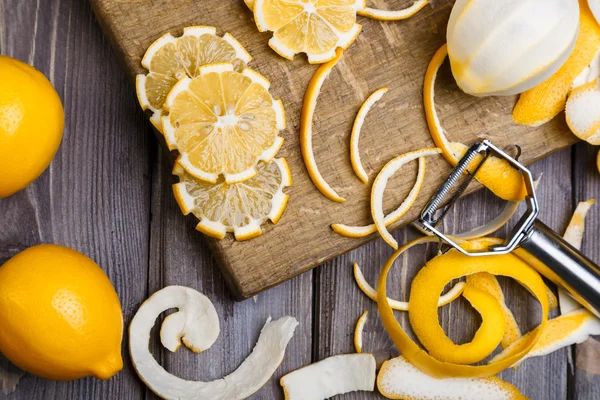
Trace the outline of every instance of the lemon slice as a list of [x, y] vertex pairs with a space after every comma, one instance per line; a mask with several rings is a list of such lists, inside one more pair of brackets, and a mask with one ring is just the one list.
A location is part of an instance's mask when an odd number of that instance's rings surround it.
[[297, 53], [306, 53], [310, 63], [324, 63], [334, 58], [338, 47], [345, 49], [355, 40], [362, 28], [356, 21], [356, 11], [365, 8], [365, 0], [255, 0], [253, 9], [256, 25], [260, 32], [272, 31], [273, 35], [269, 42], [269, 46], [281, 56], [291, 61]]
[[214, 238], [221, 239], [225, 236], [226, 232], [234, 232], [236, 240], [246, 240], [257, 236], [262, 233], [260, 226], [269, 218], [274, 224], [278, 222], [286, 207], [289, 196], [283, 192], [283, 188], [291, 186], [291, 174], [285, 158], [278, 158], [269, 163], [260, 163], [257, 168], [258, 173], [255, 177], [240, 183], [228, 184], [222, 180], [213, 185], [196, 179], [177, 165], [173, 173], [179, 176], [180, 182], [172, 186], [177, 201], [182, 211], [186, 215], [191, 212], [200, 220], [196, 229]]
[[358, 178], [364, 183], [368, 183], [368, 176], [361, 163], [359, 148], [359, 140], [360, 134], [365, 118], [370, 110], [383, 96], [388, 90], [387, 86], [377, 90], [370, 95], [361, 106], [358, 112], [354, 122], [351, 134], [350, 154], [351, 160], [351, 165]]
[[365, 310], [358, 320], [355, 326], [354, 335], [354, 343], [355, 349], [357, 353], [362, 353], [363, 336], [363, 332], [364, 326], [367, 320], [368, 312], [369, 311]]
[[378, 20], [385, 21], [397, 21], [407, 19], [411, 17], [421, 10], [428, 4], [429, 4], [429, 0], [417, 0], [413, 5], [401, 10], [384, 10], [372, 8], [366, 8], [362, 9], [357, 12], [358, 15]]
[[233, 62], [239, 70], [253, 58], [234, 37], [227, 33], [220, 37], [216, 35], [216, 28], [205, 26], [184, 27], [182, 36], [176, 38], [167, 33], [152, 43], [147, 50], [141, 62], [142, 66], [148, 70], [148, 74], [139, 74], [136, 78], [136, 87], [138, 100], [143, 110], [150, 109], [152, 113], [151, 122], [162, 133], [161, 123], [162, 107], [167, 96], [174, 85], [182, 78], [186, 76], [192, 78], [197, 75], [199, 67], [206, 64], [221, 62]]
[[236, 73], [233, 63], [217, 63], [199, 67], [198, 76], [194, 78], [184, 77], [173, 88], [165, 100], [164, 108], [170, 114], [162, 117], [162, 125], [169, 150], [178, 149], [180, 153], [178, 161], [185, 170], [197, 178], [210, 182], [216, 182], [219, 175], [223, 175], [227, 183], [239, 182], [250, 178], [256, 174], [256, 166], [259, 161], [271, 161], [283, 143], [283, 138], [278, 136], [280, 130], [285, 129], [285, 119], [282, 101], [274, 100], [269, 92], [270, 82], [258, 73], [248, 68]]

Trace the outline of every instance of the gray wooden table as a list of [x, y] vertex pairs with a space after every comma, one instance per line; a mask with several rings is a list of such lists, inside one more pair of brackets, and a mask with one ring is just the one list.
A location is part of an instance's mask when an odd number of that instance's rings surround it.
[[[158, 345], [155, 334], [151, 348], [159, 361], [172, 373], [186, 379], [211, 380], [232, 372], [250, 352], [267, 317], [294, 316], [301, 322], [274, 377], [253, 399], [283, 399], [278, 379], [287, 372], [330, 355], [353, 352], [352, 334], [355, 321], [365, 309], [372, 311], [365, 328], [365, 349], [383, 357], [396, 353], [378, 318], [376, 305], [361, 293], [352, 279], [352, 260], [360, 263], [367, 278], [374, 284], [380, 267], [392, 252], [380, 239], [258, 296], [257, 301], [233, 302], [201, 235], [193, 229], [196, 222], [182, 216], [172, 196], [170, 168], [139, 107], [134, 93], [85, 0], [0, 0], [0, 52], [34, 65], [50, 78], [64, 103], [66, 119], [63, 143], [49, 169], [32, 186], [9, 198], [0, 200], [0, 264], [21, 250], [42, 242], [66, 245], [88, 254], [105, 269], [118, 291], [127, 324], [142, 301], [159, 288], [174, 284], [190, 286], [207, 295], [214, 303], [221, 319], [221, 336], [210, 350], [198, 355], [183, 349], [172, 355]], [[532, 399], [600, 399], [600, 343], [592, 339], [584, 344], [525, 362], [520, 368], [500, 374]], [[541, 219], [558, 231], [563, 231], [576, 202], [600, 195], [600, 176], [595, 168], [596, 148], [580, 144], [547, 158], [533, 167], [536, 174], [545, 174], [539, 191], [543, 210]], [[90, 379], [57, 383], [25, 375], [13, 393], [5, 395], [0, 384], [0, 399], [127, 399], [156, 398], [135, 375], [124, 343], [125, 370], [107, 382]], [[448, 220], [446, 229], [463, 230], [490, 219], [503, 206], [489, 194], [480, 192], [462, 201]], [[478, 319], [461, 298], [442, 310], [440, 320], [454, 340], [465, 341], [475, 332]], [[502, 281], [509, 303], [522, 327], [533, 327], [538, 317], [536, 304], [514, 282]], [[408, 285], [425, 255], [423, 248], [403, 259], [408, 268], [393, 272], [391, 291], [398, 298], [406, 298]], [[584, 253], [600, 263], [599, 233], [600, 213], [598, 205], [589, 214]], [[340, 396], [346, 399], [376, 399], [378, 394], [357, 393]], [[417, 235], [410, 229], [401, 229], [394, 234], [402, 242]], [[0, 367], [8, 363], [0, 359]]]

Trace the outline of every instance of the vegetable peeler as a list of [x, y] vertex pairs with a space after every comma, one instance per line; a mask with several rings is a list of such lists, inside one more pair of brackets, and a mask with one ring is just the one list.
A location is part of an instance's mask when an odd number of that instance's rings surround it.
[[[421, 212], [418, 223], [424, 230], [437, 236], [445, 243], [468, 256], [490, 256], [510, 253], [518, 247], [525, 251], [518, 256], [527, 262], [541, 274], [562, 287], [577, 301], [600, 318], [600, 268], [537, 218], [539, 214], [539, 206], [536, 196], [532, 173], [523, 165], [504, 151], [487, 140], [483, 140], [472, 145]], [[450, 236], [438, 229], [438, 225], [475, 176], [477, 172], [491, 155], [505, 160], [522, 173], [527, 193], [525, 200], [527, 210], [502, 244], [491, 246], [488, 250], [474, 252], [465, 250]], [[467, 178], [460, 184], [457, 183], [466, 173]], [[439, 206], [447, 201], [449, 202], [444, 208]], [[478, 163], [473, 167], [474, 162]]]

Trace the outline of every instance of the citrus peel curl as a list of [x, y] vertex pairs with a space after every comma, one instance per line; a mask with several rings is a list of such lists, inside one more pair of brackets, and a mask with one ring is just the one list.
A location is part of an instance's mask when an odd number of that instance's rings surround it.
[[417, 0], [413, 5], [401, 10], [386, 10], [376, 9], [367, 7], [357, 11], [357, 15], [358, 15], [381, 21], [395, 21], [404, 20], [409, 18], [413, 16], [426, 6], [429, 4], [429, 0]]
[[318, 168], [314, 155], [312, 146], [313, 124], [313, 119], [319, 94], [324, 83], [333, 68], [341, 58], [343, 53], [342, 49], [338, 47], [335, 58], [319, 66], [310, 81], [304, 97], [301, 115], [300, 126], [300, 144], [302, 154], [309, 176], [317, 188], [324, 196], [333, 201], [340, 202], [345, 202], [346, 200], [337, 194], [323, 178]]
[[[438, 72], [448, 54], [446, 43], [435, 53], [427, 69], [424, 82], [424, 107], [429, 130], [435, 145], [441, 149], [443, 156], [450, 165], [455, 166], [467, 150], [467, 146], [459, 143], [452, 143], [447, 139], [435, 107], [435, 84]], [[510, 201], [519, 201], [525, 198], [526, 192], [523, 179], [519, 172], [511, 166], [506, 160], [491, 156], [481, 167], [475, 178], [481, 183], [502, 199]], [[472, 163], [478, 164], [477, 157]]]
[[351, 165], [353, 170], [359, 179], [364, 183], [368, 183], [368, 176], [362, 165], [359, 150], [359, 140], [360, 134], [365, 118], [370, 110], [383, 96], [389, 90], [386, 86], [377, 90], [370, 95], [362, 104], [357, 114], [352, 128], [350, 149]]
[[156, 361], [148, 348], [151, 330], [158, 316], [168, 309], [177, 308], [177, 312], [168, 315], [162, 324], [160, 334], [162, 344], [171, 351], [176, 351], [182, 342], [195, 353], [208, 349], [216, 340], [220, 332], [218, 316], [212, 302], [204, 295], [190, 288], [179, 286], [168, 286], [155, 293], [141, 305], [131, 322], [129, 330], [129, 346], [132, 362], [137, 373], [143, 382], [155, 393], [163, 398], [176, 398], [182, 400], [227, 400], [244, 399], [256, 392], [268, 381], [283, 359], [287, 345], [292, 337], [298, 323], [295, 318], [287, 316], [274, 321], [269, 318], [262, 329], [257, 342], [251, 353], [234, 372], [222, 378], [207, 382], [185, 380], [170, 374]]
[[[387, 230], [383, 209], [383, 195], [389, 179], [407, 163], [416, 159], [441, 153], [441, 150], [437, 148], [427, 148], [406, 153], [394, 158], [385, 165], [378, 174], [374, 181], [371, 192], [370, 206], [371, 210], [371, 214], [376, 228], [386, 243], [395, 249], [398, 249], [398, 243]], [[399, 218], [407, 212], [418, 194], [418, 189], [412, 198], [413, 190], [400, 207], [403, 211]]]
[[[426, 168], [426, 160], [423, 156], [418, 159], [418, 170], [417, 177], [414, 184], [405, 200], [393, 211], [384, 218], [384, 222], [386, 227], [398, 221], [414, 203], [416, 200], [423, 184], [425, 178]], [[371, 224], [363, 226], [351, 226], [343, 224], [332, 224], [331, 226], [334, 232], [342, 236], [352, 238], [361, 238], [377, 232], [376, 224]]]
[[364, 326], [366, 322], [368, 314], [368, 312], [366, 309], [361, 315], [357, 321], [354, 332], [354, 343], [355, 349], [357, 353], [362, 353], [363, 337], [363, 332]]
[[[437, 242], [437, 238], [426, 237], [412, 241], [395, 252], [386, 263], [380, 275], [378, 287], [378, 306], [384, 327], [404, 357], [417, 368], [435, 378], [448, 378], [452, 377], [479, 378], [489, 377], [513, 365], [521, 359], [532, 349], [546, 326], [549, 307], [545, 284], [539, 274], [523, 261], [512, 254], [488, 257], [484, 262], [476, 257], [465, 256], [455, 250], [434, 258], [421, 270], [413, 282], [409, 304], [409, 317], [412, 312], [411, 322], [421, 319], [425, 319], [430, 328], [420, 329], [425, 332], [429, 329], [443, 331], [439, 325], [437, 313], [437, 299], [443, 288], [451, 280], [475, 273], [484, 272], [511, 277], [516, 280], [535, 296], [541, 305], [541, 322], [526, 339], [520, 341], [508, 351], [506, 359], [480, 366], [465, 365], [438, 360], [419, 347], [405, 332], [394, 316], [393, 311], [387, 301], [387, 276], [395, 260], [408, 249], [419, 244]], [[482, 239], [462, 244], [471, 250], [486, 248], [500, 241], [492, 239]], [[447, 268], [450, 263], [453, 268]], [[430, 343], [430, 348], [436, 346]]]
[[[363, 293], [368, 297], [374, 301], [377, 301], [377, 292], [366, 280], [358, 264], [355, 261], [354, 266], [354, 276], [357, 284]], [[463, 292], [465, 286], [465, 282], [458, 282], [449, 290], [445, 294], [441, 295], [438, 302], [438, 306], [441, 307], [450, 303], [457, 299]], [[406, 311], [410, 310], [408, 302], [396, 300], [388, 298], [388, 302], [393, 310]]]

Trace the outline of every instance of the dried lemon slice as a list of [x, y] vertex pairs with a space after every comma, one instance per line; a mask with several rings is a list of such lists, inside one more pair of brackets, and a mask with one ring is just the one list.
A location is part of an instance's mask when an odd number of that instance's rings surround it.
[[285, 119], [282, 101], [274, 100], [269, 92], [270, 81], [247, 67], [241, 72], [236, 72], [232, 63], [218, 63], [199, 67], [198, 76], [194, 78], [184, 77], [173, 88], [167, 97], [164, 107], [170, 114], [161, 118], [167, 144], [170, 150], [178, 149], [181, 155], [177, 160], [187, 172], [200, 179], [215, 183], [219, 175], [223, 175], [227, 183], [239, 182], [250, 178], [256, 174], [256, 166], [259, 161], [271, 161], [283, 143], [283, 138], [278, 136], [280, 130], [285, 129]]
[[344, 49], [348, 48], [358, 35], [362, 27], [356, 23], [356, 11], [365, 8], [365, 0], [255, 0], [253, 9], [256, 25], [260, 32], [272, 31], [273, 35], [269, 42], [269, 46], [281, 56], [291, 61], [295, 55], [302, 52], [307, 54], [310, 63], [323, 63], [333, 59], [336, 55], [336, 48], [340, 47]]
[[259, 174], [248, 180], [240, 183], [228, 184], [222, 180], [214, 184], [204, 182], [196, 179], [177, 165], [173, 172], [179, 176], [180, 182], [173, 185], [174, 194], [182, 212], [186, 215], [191, 212], [200, 220], [196, 229], [214, 238], [221, 239], [225, 236], [226, 232], [234, 232], [236, 240], [246, 240], [257, 236], [262, 233], [260, 226], [269, 218], [274, 224], [278, 222], [286, 207], [289, 195], [283, 193], [283, 189], [291, 185], [291, 174], [285, 158], [278, 158], [269, 163], [260, 163], [257, 168]]
[[152, 43], [147, 50], [141, 62], [142, 66], [148, 70], [148, 74], [139, 74], [136, 78], [136, 87], [138, 100], [143, 110], [150, 109], [153, 113], [151, 120], [153, 125], [162, 132], [160, 120], [162, 115], [162, 107], [167, 96], [174, 85], [182, 78], [186, 76], [192, 78], [197, 75], [198, 69], [202, 65], [220, 62], [233, 62], [238, 69], [243, 68], [245, 64], [251, 61], [252, 57], [234, 37], [227, 33], [220, 37], [216, 35], [216, 28], [205, 26], [184, 27], [182, 36], [175, 38], [168, 32]]

